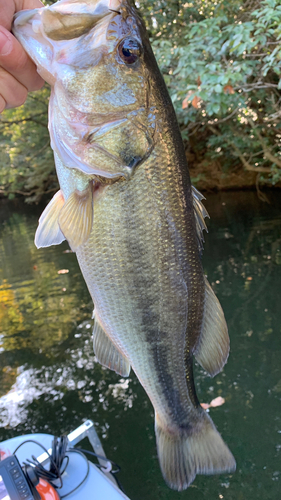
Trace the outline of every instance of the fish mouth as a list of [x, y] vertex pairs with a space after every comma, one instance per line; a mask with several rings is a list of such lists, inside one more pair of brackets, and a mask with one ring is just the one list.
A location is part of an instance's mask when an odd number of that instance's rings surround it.
[[20, 28], [18, 27], [23, 26], [29, 22], [31, 18], [33, 18], [35, 14], [39, 9], [34, 9], [30, 10], [25, 10], [17, 12], [14, 16], [13, 20], [15, 29]]
[[[97, 29], [96, 47], [92, 46], [92, 49], [97, 48], [97, 55], [98, 51], [102, 55], [107, 42], [107, 28], [113, 18], [121, 14], [121, 9], [123, 2], [120, 0], [82, 0], [78, 2], [77, 0], [61, 0], [50, 6], [37, 9], [20, 11], [14, 15], [12, 30], [15, 36], [37, 66], [37, 70], [41, 77], [53, 86], [56, 80], [53, 65], [55, 52], [61, 49], [64, 42], [79, 43], [79, 39], [84, 35], [87, 36], [93, 29]], [[68, 52], [73, 55], [74, 59], [75, 49]], [[57, 41], [62, 45], [55, 45]], [[83, 63], [78, 60], [78, 65]]]
[[66, 40], [77, 38], [91, 30], [97, 23], [110, 14], [121, 14], [122, 0], [85, 0], [77, 3], [72, 0], [62, 0], [50, 6], [37, 9], [20, 11], [14, 15], [13, 22], [13, 32], [22, 42], [21, 37], [28, 36], [33, 32], [34, 37], [40, 33], [50, 39], [55, 41]]

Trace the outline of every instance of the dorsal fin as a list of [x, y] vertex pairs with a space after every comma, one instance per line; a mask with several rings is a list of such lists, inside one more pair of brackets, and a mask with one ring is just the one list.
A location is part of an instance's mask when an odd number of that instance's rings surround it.
[[202, 202], [205, 197], [192, 185], [192, 190], [193, 204], [195, 216], [196, 228], [198, 243], [200, 255], [202, 254], [204, 241], [203, 230], [208, 231], [204, 218], [209, 217], [209, 215]]

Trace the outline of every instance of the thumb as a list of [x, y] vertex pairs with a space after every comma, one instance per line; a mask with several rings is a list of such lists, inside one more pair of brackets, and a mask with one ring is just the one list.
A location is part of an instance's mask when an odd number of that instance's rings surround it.
[[28, 91], [37, 90], [41, 88], [44, 82], [37, 72], [34, 64], [28, 56], [20, 44], [12, 34], [2, 26], [0, 26], [0, 65], [6, 72], [10, 74], [23, 85], [25, 86]]

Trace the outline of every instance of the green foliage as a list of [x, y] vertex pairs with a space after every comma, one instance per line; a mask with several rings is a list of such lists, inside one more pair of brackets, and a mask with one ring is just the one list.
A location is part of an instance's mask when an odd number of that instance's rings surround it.
[[6, 194], [11, 198], [18, 194], [23, 194], [26, 198], [26, 202], [38, 202], [44, 193], [55, 191], [57, 184], [53, 156], [50, 146], [50, 141], [47, 126], [47, 114], [49, 93], [49, 89], [46, 85], [40, 92], [36, 93], [30, 94], [24, 106], [14, 109], [7, 110], [3, 113], [0, 123], [1, 167], [0, 172], [0, 192]]
[[[190, 141], [190, 148], [203, 159], [218, 158], [225, 168], [233, 169], [242, 163], [246, 169], [257, 173], [260, 180], [274, 185], [281, 180], [280, 131], [281, 49], [281, 0], [225, 0], [214, 2], [210, 0], [197, 0], [190, 2], [183, 0], [143, 0], [138, 3], [148, 26], [155, 53], [163, 73], [174, 104], [182, 130], [183, 138]], [[57, 187], [52, 154], [48, 145], [47, 116], [47, 104], [49, 91], [46, 87], [41, 91], [31, 95], [25, 105], [18, 109], [5, 111], [0, 118], [0, 141], [1, 149], [0, 192], [12, 196], [23, 192], [29, 201], [38, 202], [44, 192], [53, 192]], [[54, 0], [45, 0], [45, 4], [52, 4]]]
[[[240, 161], [246, 169], [263, 175], [263, 180], [274, 184], [281, 180], [280, 131], [281, 45], [281, 0], [247, 1], [243, 4], [239, 2], [207, 2], [202, 1], [190, 4], [182, 2], [170, 2], [168, 19], [173, 9], [174, 20], [168, 23], [170, 28], [160, 26], [160, 14], [149, 23], [156, 28], [159, 22], [159, 32], [153, 31], [154, 39], [153, 46], [173, 100], [182, 129], [184, 138], [195, 134], [201, 147], [200, 136], [206, 140], [204, 151], [207, 157], [221, 157], [222, 164], [232, 167]], [[162, 18], [165, 12], [165, 2], [161, 2]], [[146, 4], [151, 7], [154, 2], [143, 2], [143, 10]], [[178, 4], [178, 15], [174, 10]]]
[[[28, 203], [39, 202], [42, 196], [47, 193], [52, 193], [56, 191], [58, 185], [55, 170], [53, 155], [50, 145], [48, 129], [48, 103], [50, 92], [49, 86], [45, 85], [41, 91], [29, 95], [25, 104], [19, 108], [6, 110], [0, 116], [0, 160], [1, 164], [0, 175], [0, 194], [7, 196], [11, 199], [18, 195], [23, 195]], [[55, 3], [51, 0], [42, 0], [46, 4]]]

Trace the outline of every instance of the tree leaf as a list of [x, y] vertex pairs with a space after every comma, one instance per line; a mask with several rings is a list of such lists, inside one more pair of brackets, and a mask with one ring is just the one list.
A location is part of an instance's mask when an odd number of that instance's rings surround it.
[[226, 85], [223, 89], [224, 93], [227, 94], [235, 94], [235, 92], [232, 86], [230, 85]]
[[192, 106], [196, 109], [198, 109], [200, 106], [199, 107], [201, 100], [198, 96], [195, 96], [192, 101]]

